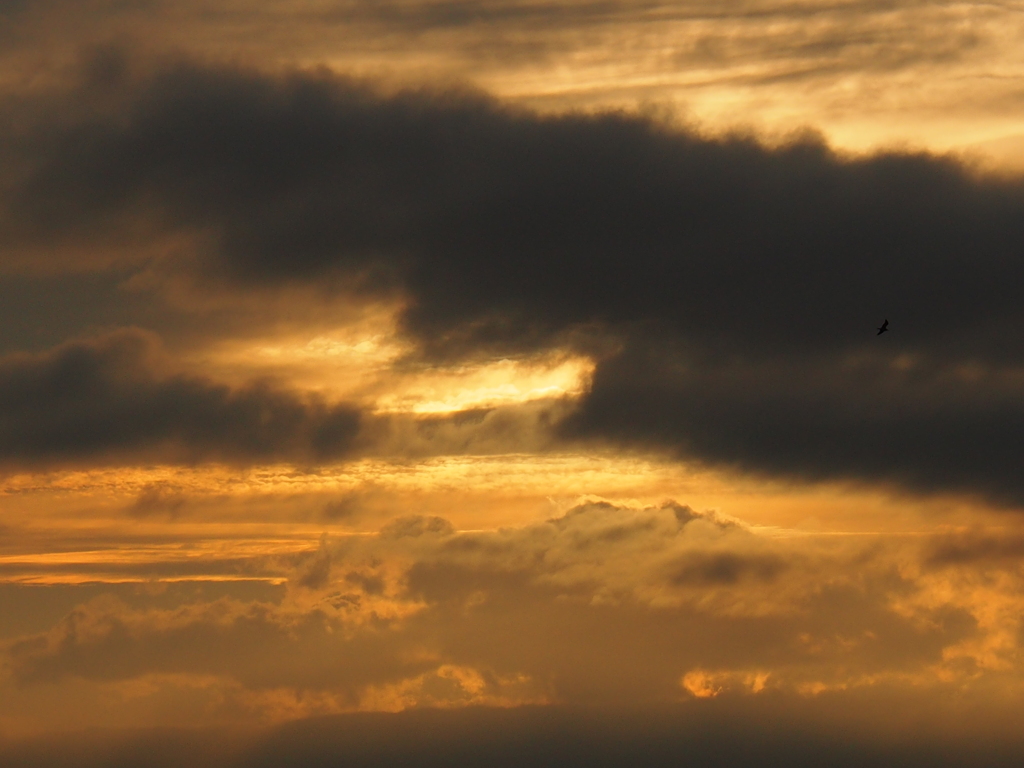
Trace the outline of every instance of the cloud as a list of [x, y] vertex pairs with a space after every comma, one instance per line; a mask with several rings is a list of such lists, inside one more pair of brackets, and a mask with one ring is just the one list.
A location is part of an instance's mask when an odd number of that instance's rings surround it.
[[441, 517], [407, 516], [394, 519], [381, 529], [380, 536], [398, 539], [409, 537], [416, 538], [423, 536], [442, 536], [454, 534], [454, 528], [449, 521]]
[[[122, 329], [84, 340], [67, 342], [39, 353], [12, 353], [0, 358], [0, 464], [26, 468], [163, 461], [171, 463], [226, 462], [236, 464], [287, 462], [300, 467], [370, 456], [399, 460], [450, 455], [490, 455], [514, 452], [545, 452], [560, 445], [553, 428], [573, 407], [566, 397], [542, 399], [520, 404], [432, 415], [368, 412], [366, 404], [332, 403], [318, 394], [287, 386], [287, 382], [258, 380], [233, 386], [191, 373], [176, 373], [174, 360], [154, 334], [136, 329]], [[188, 500], [174, 489], [154, 486], [142, 490], [130, 512], [142, 517], [157, 512], [176, 514]], [[340, 506], [327, 514], [338, 515]]]
[[137, 517], [145, 517], [160, 514], [165, 514], [174, 519], [188, 502], [188, 497], [173, 489], [158, 483], [151, 483], [146, 486], [129, 509], [130, 514]]
[[[294, 562], [289, 591], [279, 604], [221, 598], [160, 609], [135, 608], [102, 596], [76, 608], [47, 631], [7, 642], [4, 667], [20, 686], [77, 679], [112, 685], [171, 675], [177, 680], [217, 677], [216, 691], [235, 685], [246, 700], [278, 695], [328, 697], [341, 709], [535, 702], [640, 704], [681, 698], [685, 691], [679, 680], [697, 669], [719, 689], [755, 692], [743, 680], [762, 680], [756, 691], [834, 690], [883, 684], [922, 685], [952, 679], [967, 685], [970, 660], [990, 652], [983, 642], [1012, 626], [1010, 615], [998, 625], [982, 621], [987, 614], [965, 597], [970, 588], [899, 574], [896, 563], [912, 562], [913, 550], [813, 538], [782, 539], [759, 535], [738, 523], [676, 504], [636, 509], [591, 501], [550, 520], [496, 531], [458, 533], [441, 518], [405, 516], [383, 527], [379, 535], [322, 540], [318, 550]], [[998, 593], [985, 602], [1013, 607], [1008, 594]]]
[[723, 583], [732, 584], [744, 578], [751, 578], [767, 581], [774, 581], [779, 572], [788, 567], [784, 561], [776, 557], [764, 557], [742, 558], [732, 554], [701, 554], [684, 558], [673, 581], [680, 584], [688, 583], [711, 584]]
[[[773, 148], [743, 136], [711, 138], [624, 113], [539, 116], [466, 92], [384, 92], [321, 72], [269, 75], [251, 70], [180, 63], [149, 74], [116, 76], [100, 100], [86, 87], [69, 100], [92, 108], [46, 107], [11, 140], [27, 171], [10, 177], [0, 204], [0, 235], [13, 250], [47, 248], [58, 259], [105, 249], [139, 258], [110, 232], [183, 239], [191, 244], [160, 258], [160, 270], [205, 275], [244, 293], [256, 286], [342, 281], [345, 290], [405, 302], [400, 326], [425, 360], [448, 362], [573, 347], [597, 360], [593, 387], [565, 435], [671, 450], [694, 460], [803, 479], [846, 479], [890, 483], [913, 491], [966, 491], [1014, 505], [1023, 499], [1016, 471], [1007, 458], [1023, 427], [1016, 400], [1024, 322], [1015, 288], [1022, 276], [1015, 254], [1024, 238], [1024, 182], [982, 175], [949, 158], [899, 151], [848, 159], [807, 135]], [[892, 333], [876, 339], [873, 328], [888, 317]]]
[[352, 702], [364, 685], [396, 682], [433, 667], [428, 661], [400, 657], [400, 634], [380, 631], [371, 626], [361, 631], [336, 636], [330, 616], [318, 610], [298, 614], [259, 602], [243, 603], [228, 599], [182, 606], [172, 610], [134, 610], [114, 598], [102, 597], [75, 608], [46, 635], [17, 640], [7, 647], [10, 673], [20, 685], [61, 680], [73, 675], [99, 681], [131, 680], [151, 674], [180, 674], [226, 676], [253, 690], [290, 686], [313, 690], [329, 689]]
[[[413, 301], [405, 324], [425, 340], [542, 344], [551, 333], [594, 322], [615, 324], [650, 322], [685, 331], [687, 339], [733, 348], [781, 351], [858, 346], [876, 314], [891, 313], [903, 346], [949, 341], [984, 328], [1015, 333], [1018, 311], [1010, 289], [1017, 267], [1006, 255], [1018, 240], [1024, 193], [1017, 182], [978, 178], [948, 159], [897, 153], [846, 161], [812, 138], [771, 150], [745, 138], [707, 139], [626, 115], [543, 117], [507, 109], [478, 95], [411, 92], [388, 98], [342, 79], [314, 73], [275, 78], [249, 71], [182, 65], [128, 88], [113, 110], [19, 138], [20, 150], [34, 159], [33, 170], [6, 199], [8, 235], [98, 237], [98, 223], [131, 214], [140, 201], [163, 226], [210, 234], [215, 260], [238, 277], [263, 280], [317, 278], [334, 269], [370, 270], [378, 281], [397, 280]], [[968, 343], [972, 351], [992, 338]]]
[[[218, 49], [248, 60], [293, 60], [325, 56], [359, 63], [389, 55], [397, 67], [411, 49], [432, 64], [437, 61], [470, 77], [570, 62], [584, 71], [591, 61], [627, 71], [672, 73], [701, 68], [715, 80], [763, 83], [788, 79], [827, 82], [840, 75], [899, 73], [907, 69], [971, 61], [1001, 47], [997, 24], [1013, 24], [1012, 16], [999, 8], [972, 8], [968, 15], [956, 8], [926, 3], [905, 3], [898, 7], [869, 0], [839, 4], [824, 2], [750, 2], [729, 6], [698, 0], [653, 0], [646, 2], [581, 2], [566, 0], [555, 2], [444, 0], [321, 3], [313, 7], [291, 3], [262, 3], [223, 7], [201, 0], [178, 3], [172, 22], [162, 1], [149, 4], [145, 12], [100, 1], [72, 3], [62, 0], [0, 4], [8, 23], [8, 48], [24, 57], [32, 42], [56, 49], [111, 38], [111, 30], [145, 41], [152, 47], [186, 49], [202, 57]], [[324, 41], [323, 30], [330, 30], [331, 45]]]
[[327, 544], [327, 539], [325, 535], [321, 537], [320, 546], [314, 556], [304, 563], [296, 581], [296, 585], [310, 589], [316, 589], [321, 588], [329, 582], [331, 572], [332, 560], [331, 551]]
[[763, 474], [788, 476], [804, 480], [841, 479], [878, 482], [911, 491], [954, 491], [982, 495], [998, 503], [1017, 506], [1024, 502], [1024, 488], [1011, 458], [1017, 438], [1024, 433], [1024, 412], [1019, 403], [1020, 380], [1017, 365], [967, 364], [923, 354], [917, 357], [882, 353], [719, 360], [664, 344], [637, 341], [628, 350], [602, 361], [579, 411], [561, 426], [569, 436], [613, 439], [626, 444], [665, 448], [683, 456]]
[[568, 397], [551, 397], [518, 404], [460, 410], [438, 415], [423, 415], [404, 413], [376, 413], [371, 420], [366, 418], [362, 434], [367, 449], [384, 458], [418, 458], [442, 455], [544, 454], [565, 447], [556, 432], [556, 427], [573, 409], [575, 403]]
[[18, 138], [34, 169], [6, 198], [8, 237], [101, 237], [100, 222], [131, 214], [141, 202], [161, 226], [210, 234], [215, 263], [246, 280], [318, 279], [331, 270], [370, 271], [372, 286], [395, 281], [411, 296], [405, 327], [436, 347], [446, 342], [542, 345], [556, 332], [596, 322], [618, 326], [645, 322], [680, 333], [693, 342], [749, 351], [798, 351], [858, 347], [876, 315], [892, 314], [901, 349], [959, 342], [959, 349], [991, 358], [1014, 353], [985, 332], [1003, 331], [1000, 342], [1013, 338], [1020, 318], [1011, 289], [1016, 263], [1008, 257], [1019, 237], [1024, 192], [1018, 182], [978, 178], [948, 159], [896, 153], [845, 161], [812, 138], [771, 150], [745, 138], [707, 139], [626, 115], [538, 117], [468, 94], [403, 93], [390, 99], [342, 79], [314, 73], [275, 78], [253, 72], [182, 65], [136, 85], [130, 83], [117, 109]]
[[[605, 706], [624, 742], [601, 743], [604, 726], [579, 739], [581, 755], [651, 747], [652, 710], [674, 701], [663, 733], [677, 733], [681, 721], [708, 739], [710, 723], [722, 723], [721, 739], [708, 742], [709, 754], [719, 754], [759, 722], [769, 734], [830, 734], [822, 743], [893, 745], [892, 737], [909, 739], [917, 755], [937, 732], [991, 745], [978, 729], [993, 726], [986, 700], [1016, 733], [1006, 702], [1017, 701], [1022, 690], [1019, 666], [1020, 574], [1004, 560], [933, 559], [935, 541], [898, 537], [809, 535], [750, 527], [737, 520], [674, 502], [655, 506], [617, 505], [592, 498], [546, 520], [490, 531], [458, 531], [440, 517], [404, 515], [381, 527], [381, 534], [329, 537], [302, 556], [265, 564], [263, 574], [290, 575], [289, 585], [231, 597], [234, 586], [174, 584], [158, 594], [122, 586], [88, 586], [86, 603], [74, 599], [77, 589], [61, 588], [58, 602], [0, 644], [0, 725], [40, 714], [51, 725], [57, 697], [70, 712], [59, 721], [78, 726], [160, 723], [210, 725], [288, 720], [355, 710], [415, 710], [407, 718], [318, 721], [367, 741], [314, 743], [328, 756], [345, 753], [352, 761], [383, 759], [367, 723], [380, 723], [380, 737], [420, 745], [414, 734], [454, 728], [453, 743], [462, 744], [483, 718], [494, 718], [492, 735], [525, 717], [548, 723], [550, 739], [573, 744], [573, 707]], [[310, 741], [311, 720], [271, 734], [242, 750], [246, 759], [273, 765], [280, 746], [320, 760]], [[482, 713], [475, 705], [508, 706], [542, 702], [556, 705], [507, 715]], [[4, 596], [39, 608], [52, 594]], [[7, 755], [41, 747], [0, 743], [5, 766]], [[489, 736], [480, 754], [506, 754]], [[455, 750], [444, 740], [437, 753], [450, 762]], [[763, 746], [793, 755], [788, 740]], [[456, 708], [450, 720], [423, 707]], [[68, 764], [88, 764], [81, 749]], [[294, 743], [280, 733], [306, 733]]]
[[[231, 598], [231, 585], [174, 585], [150, 599], [121, 586], [67, 609], [70, 591], [60, 597], [66, 615], [41, 630], [46, 615], [0, 645], [0, 724], [55, 712], [54, 696], [73, 709], [62, 721], [79, 727], [173, 723], [201, 727], [310, 718], [265, 733], [231, 731], [256, 741], [230, 742], [239, 765], [276, 765], [285, 751], [304, 764], [342, 754], [354, 764], [382, 764], [399, 749], [448, 764], [470, 743], [482, 762], [508, 754], [508, 745], [561, 743], [584, 763], [589, 755], [648, 755], [655, 765], [667, 754], [692, 754], [696, 743], [721, 758], [734, 744], [768, 739], [736, 764], [763, 764], [765, 754], [802, 755], [810, 732], [823, 740], [808, 755], [809, 764], [839, 743], [919, 754], [938, 737], [1004, 747], [1017, 726], [1010, 715], [1023, 690], [1019, 666], [1020, 575], [985, 563], [950, 561], [935, 569], [919, 539], [781, 535], [676, 503], [644, 508], [591, 500], [548, 520], [492, 531], [457, 531], [437, 518], [404, 516], [383, 527], [380, 534], [325, 539], [305, 557], [292, 559], [289, 585]], [[0, 757], [34, 755], [41, 744], [0, 742]], [[93, 734], [105, 747], [141, 733]], [[357, 710], [378, 712], [374, 717], [332, 717]], [[408, 710], [404, 717], [379, 717], [380, 710]], [[78, 750], [72, 763], [81, 765], [92, 752]], [[681, 738], [679, 728], [693, 728], [693, 738]], [[868, 753], [851, 751], [851, 766]], [[514, 707], [503, 714], [482, 707]]]
[[1024, 538], [1017, 534], [1002, 532], [998, 535], [974, 532], [936, 536], [926, 549], [926, 564], [932, 567], [947, 568], [971, 564], [1007, 569], [1018, 565], [1024, 558]]
[[[0, 360], [0, 461], [14, 467], [115, 459], [132, 462], [157, 460], [193, 462], [199, 460], [243, 461], [284, 459], [315, 461], [337, 458], [349, 451], [359, 426], [359, 411], [344, 405], [332, 406], [260, 383], [236, 390], [202, 378], [162, 373], [156, 339], [144, 332], [125, 329], [88, 341], [69, 342], [46, 353], [10, 355]], [[144, 512], [163, 499], [140, 499], [138, 510]]]

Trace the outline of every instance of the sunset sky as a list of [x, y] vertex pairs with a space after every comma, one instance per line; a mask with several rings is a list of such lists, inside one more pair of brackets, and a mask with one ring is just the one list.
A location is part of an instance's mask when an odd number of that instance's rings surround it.
[[0, 763], [19, 766], [138, 766], [419, 765], [652, 765], [862, 765], [876, 759], [910, 766], [1015, 764], [1024, 757], [1024, 91], [1024, 4], [858, 0], [0, 0]]

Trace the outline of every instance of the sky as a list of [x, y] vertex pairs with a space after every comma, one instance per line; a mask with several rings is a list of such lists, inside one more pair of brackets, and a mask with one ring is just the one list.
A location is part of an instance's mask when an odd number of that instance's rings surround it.
[[1024, 758], [1018, 715], [1024, 702], [1024, 303], [1024, 8], [1020, 4], [861, 0], [0, 0], [0, 757], [7, 766], [63, 766], [492, 765], [1004, 765]]

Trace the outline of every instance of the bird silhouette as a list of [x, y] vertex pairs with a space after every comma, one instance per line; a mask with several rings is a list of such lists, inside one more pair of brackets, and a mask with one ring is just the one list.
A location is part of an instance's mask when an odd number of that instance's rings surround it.
[[883, 323], [877, 330], [877, 335], [881, 335], [883, 333], [888, 331], [888, 321], [886, 318]]

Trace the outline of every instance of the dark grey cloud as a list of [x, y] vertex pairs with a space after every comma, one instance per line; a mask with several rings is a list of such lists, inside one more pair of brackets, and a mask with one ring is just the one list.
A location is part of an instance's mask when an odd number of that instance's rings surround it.
[[[185, 261], [165, 260], [162, 269], [193, 269], [240, 287], [344, 277], [365, 292], [407, 296], [403, 328], [429, 359], [516, 354], [569, 343], [600, 357], [595, 382], [568, 434], [669, 449], [697, 459], [797, 477], [881, 480], [917, 490], [964, 490], [1015, 503], [1023, 497], [1011, 457], [1023, 424], [1016, 396], [1024, 329], [1018, 286], [1024, 276], [1024, 181], [980, 175], [950, 158], [899, 152], [847, 159], [806, 135], [774, 149], [745, 136], [711, 138], [624, 113], [539, 117], [466, 93], [407, 92], [389, 96], [322, 72], [269, 76], [252, 71], [180, 64], [141, 79], [113, 78], [92, 110], [39, 112], [41, 124], [12, 137], [28, 168], [3, 198], [0, 234], [21, 249], [47, 242], [58, 255], [82, 242], [116, 248], [126, 220], [145, 233], [194, 237], [195, 250]], [[889, 317], [891, 333], [876, 339], [873, 327]], [[71, 100], [89, 104], [88, 88]]]
[[720, 360], [680, 352], [676, 347], [639, 341], [601, 364], [580, 410], [561, 425], [568, 435], [611, 439], [638, 446], [661, 446], [679, 454], [756, 473], [777, 474], [809, 480], [866, 479], [916, 491], [949, 490], [981, 494], [1001, 504], [1018, 505], [1024, 502], [1024, 490], [1014, 455], [1024, 430], [1024, 409], [1020, 401], [1021, 382], [1015, 368], [936, 359], [923, 352], [917, 360], [881, 354], [785, 357], [763, 360]]
[[158, 308], [152, 297], [117, 289], [128, 275], [105, 272], [93, 272], [85, 274], [56, 274], [47, 276], [5, 275], [0, 286], [0, 354], [21, 351], [40, 351], [53, 347], [70, 338], [90, 334], [98, 334], [109, 328], [121, 325], [143, 324], [152, 328], [153, 318], [146, 310]]
[[282, 459], [301, 462], [335, 459], [349, 451], [359, 426], [359, 412], [351, 407], [329, 405], [260, 383], [237, 389], [194, 376], [162, 374], [153, 359], [157, 356], [155, 339], [144, 332], [127, 330], [88, 341], [69, 342], [47, 353], [10, 355], [0, 360], [0, 463], [25, 466], [104, 459], [193, 461], [204, 460], [244, 461]]
[[[175, 362], [155, 334], [138, 329], [121, 329], [30, 353], [12, 352], [0, 358], [0, 467], [42, 468], [79, 464], [222, 461], [238, 465], [281, 460], [304, 468], [360, 455], [405, 460], [444, 455], [487, 455], [548, 450], [560, 444], [552, 428], [572, 407], [565, 398], [544, 399], [516, 405], [425, 416], [407, 413], [370, 413], [355, 404], [330, 402], [317, 395], [290, 388], [278, 381], [260, 380], [233, 386], [195, 374], [177, 372]], [[174, 517], [187, 512], [197, 501], [172, 484], [150, 484], [125, 510], [134, 517], [157, 515]], [[365, 506], [381, 501], [372, 493], [363, 492], [329, 502], [323, 516], [330, 519], [354, 515]]]
[[413, 297], [407, 328], [431, 342], [452, 338], [528, 345], [541, 335], [588, 323], [656, 323], [701, 344], [746, 352], [844, 348], [862, 344], [866, 329], [890, 313], [902, 348], [960, 340], [972, 354], [1017, 356], [1013, 347], [992, 343], [991, 332], [1003, 330], [999, 343], [1019, 338], [1019, 311], [1015, 296], [1024, 184], [975, 176], [949, 159], [897, 153], [846, 161], [810, 137], [773, 150], [745, 138], [708, 139], [626, 115], [543, 117], [509, 110], [478, 96], [408, 93], [385, 99], [346, 81], [315, 74], [280, 78], [182, 65], [138, 86], [112, 112], [22, 135], [20, 150], [33, 159], [33, 170], [6, 198], [4, 221], [7, 237], [100, 238], [140, 204], [163, 226], [205, 232], [214, 239], [212, 259], [236, 277], [257, 280], [317, 278], [332, 270], [369, 270], [392, 279]]

